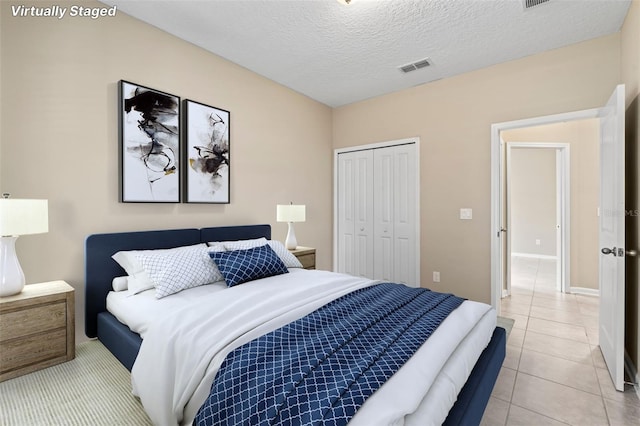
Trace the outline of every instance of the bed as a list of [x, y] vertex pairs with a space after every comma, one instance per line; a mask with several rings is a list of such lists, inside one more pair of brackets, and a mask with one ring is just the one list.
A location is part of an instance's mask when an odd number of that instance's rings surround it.
[[[140, 334], [132, 330], [107, 309], [107, 299], [112, 290], [112, 279], [125, 275], [123, 269], [110, 257], [118, 251], [167, 249], [192, 245], [204, 242], [246, 240], [260, 238], [272, 239], [270, 225], [249, 225], [245, 226], [234, 226], [117, 233], [89, 235], [85, 243], [85, 332], [88, 337], [97, 337], [127, 369], [135, 371], [134, 366], [137, 358], [145, 356], [145, 348], [141, 349], [143, 340]], [[468, 425], [479, 424], [501, 367], [505, 354], [506, 337], [504, 329], [492, 325], [487, 344], [476, 350], [478, 354], [473, 361], [457, 361], [469, 365], [470, 374], [460, 386], [461, 390], [451, 401], [452, 405], [445, 414], [443, 424], [456, 425]], [[291, 281], [303, 277], [305, 282], [313, 283], [318, 280], [318, 288], [327, 288], [321, 281], [332, 277], [330, 272], [320, 271], [293, 271], [285, 279]], [[405, 424], [430, 424], [423, 410], [430, 406], [418, 397], [419, 406], [415, 415]], [[364, 420], [369, 415], [377, 416], [376, 411], [367, 408], [366, 402], [353, 418], [353, 424], [367, 424]], [[162, 333], [150, 329], [145, 345], [147, 353], [151, 351], [168, 352], [152, 347], [159, 344], [157, 335]], [[189, 424], [196, 411], [184, 401], [185, 415], [177, 421]], [[138, 364], [139, 376], [152, 375], [145, 368], [147, 362]], [[202, 394], [202, 389], [210, 387], [211, 383], [198, 383], [198, 393]], [[370, 400], [379, 395], [384, 395], [385, 384], [371, 396]], [[182, 358], [195, 349], [174, 351]], [[423, 346], [416, 355], [431, 356]], [[383, 407], [385, 398], [379, 397], [374, 405]], [[238, 286], [248, 293], [252, 283]], [[343, 277], [347, 286], [356, 285], [348, 281], [348, 277]], [[456, 367], [450, 375], [456, 375], [460, 368]], [[196, 397], [191, 405], [202, 403]], [[143, 403], [151, 397], [141, 395]], [[202, 292], [202, 287], [197, 287], [193, 293]], [[443, 364], [449, 365], [454, 360], [444, 360]], [[188, 340], [182, 340], [180, 346], [189, 344]], [[152, 416], [155, 422], [165, 423], [165, 419], [157, 420]], [[172, 366], [182, 372], [183, 366]], [[283, 285], [273, 279], [275, 286]], [[165, 323], [181, 322], [174, 319]], [[435, 340], [437, 329], [430, 340]], [[175, 424], [174, 418], [166, 424]], [[188, 295], [191, 290], [185, 290], [183, 294]], [[479, 346], [468, 342], [466, 346]], [[465, 302], [466, 306], [476, 302]], [[136, 389], [136, 380], [134, 375], [134, 387]], [[150, 368], [161, 369], [157, 365]], [[426, 421], [416, 423], [416, 419]], [[489, 317], [487, 312], [482, 318]], [[323, 305], [324, 301], [315, 302]], [[213, 380], [214, 375], [207, 380]], [[145, 409], [150, 410], [145, 403]]]

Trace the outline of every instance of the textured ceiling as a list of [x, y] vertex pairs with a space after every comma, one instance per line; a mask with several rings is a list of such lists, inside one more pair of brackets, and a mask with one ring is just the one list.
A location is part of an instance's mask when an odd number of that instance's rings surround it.
[[[528, 10], [524, 9], [522, 0], [353, 0], [349, 6], [334, 0], [143, 0], [103, 0], [106, 4], [118, 6], [118, 10], [155, 26], [329, 106], [336, 107], [548, 50], [618, 32], [621, 28], [631, 0], [552, 0]], [[397, 67], [425, 58], [430, 58], [432, 66], [404, 74]]]

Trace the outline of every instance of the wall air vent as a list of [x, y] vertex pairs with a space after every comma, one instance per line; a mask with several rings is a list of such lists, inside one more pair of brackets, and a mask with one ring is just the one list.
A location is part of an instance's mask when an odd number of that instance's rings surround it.
[[545, 3], [549, 2], [551, 0], [523, 0], [523, 6], [525, 10], [530, 9]]
[[432, 64], [429, 58], [425, 58], [420, 60], [419, 60], [409, 64], [404, 65], [397, 67], [404, 73], [406, 73], [418, 70], [419, 69], [425, 68], [432, 65]]

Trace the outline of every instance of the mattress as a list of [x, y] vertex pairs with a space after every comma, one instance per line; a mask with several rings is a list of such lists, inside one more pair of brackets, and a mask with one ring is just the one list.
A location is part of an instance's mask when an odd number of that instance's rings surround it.
[[[145, 409], [156, 424], [189, 424], [208, 393], [218, 368], [227, 353], [243, 343], [296, 319], [332, 300], [355, 289], [373, 285], [375, 281], [328, 272], [293, 269], [291, 273], [259, 280], [228, 289], [221, 283], [191, 289], [157, 300], [152, 290], [130, 297], [127, 292], [111, 292], [107, 300], [108, 311], [144, 338], [140, 353], [132, 371], [133, 392], [140, 397]], [[478, 357], [489, 341], [496, 324], [496, 312], [488, 305], [471, 301], [466, 301], [450, 315], [400, 371], [367, 400], [349, 423], [353, 425], [388, 424], [425, 425], [442, 423], [469, 375]], [[212, 342], [206, 348], [195, 343], [203, 340]]]

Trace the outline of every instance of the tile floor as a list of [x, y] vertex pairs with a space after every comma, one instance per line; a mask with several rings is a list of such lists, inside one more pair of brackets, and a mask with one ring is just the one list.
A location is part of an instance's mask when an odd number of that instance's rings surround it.
[[513, 318], [515, 323], [507, 342], [507, 354], [501, 372], [482, 420], [482, 425], [580, 425], [640, 425], [640, 399], [630, 385], [624, 393], [614, 389], [598, 345], [598, 297], [558, 293], [555, 289], [555, 260], [512, 257], [512, 295], [502, 301], [502, 316]]

